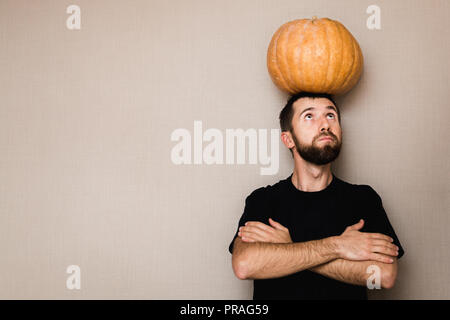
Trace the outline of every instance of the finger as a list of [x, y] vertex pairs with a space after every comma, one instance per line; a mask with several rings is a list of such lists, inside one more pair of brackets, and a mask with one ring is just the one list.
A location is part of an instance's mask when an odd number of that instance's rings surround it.
[[252, 237], [253, 236], [249, 234], [245, 235], [245, 236], [240, 233], [237, 235], [243, 240], [241, 241], [248, 242], [254, 242], [258, 241], [256, 240]]
[[393, 257], [395, 257], [399, 254], [398, 253], [396, 250], [389, 248], [385, 246], [373, 246], [371, 250], [373, 252], [379, 253]]
[[399, 250], [399, 247], [394, 244], [390, 242], [385, 240], [380, 240], [376, 239], [371, 241], [372, 245], [383, 246], [385, 246], [394, 250]]
[[248, 242], [256, 242], [256, 241], [250, 238], [244, 237], [240, 238], [243, 240], [241, 241]]
[[270, 218], [269, 217], [269, 222], [271, 225], [272, 226], [276, 229], [285, 231], [286, 230], [288, 229], [279, 223]]
[[256, 234], [262, 238], [266, 239], [270, 237], [272, 234], [272, 232], [270, 231], [265, 230], [258, 228], [260, 227], [251, 226], [247, 225], [249, 226], [244, 226], [240, 228], [240, 231], [243, 232], [247, 232]]
[[238, 233], [238, 236], [241, 236], [241, 238], [250, 239], [255, 241], [266, 242], [267, 242], [267, 240], [266, 238], [259, 235], [255, 233], [251, 232], [242, 232], [242, 231]]
[[273, 231], [273, 229], [272, 227], [265, 224], [261, 222], [254, 221], [250, 221], [245, 223], [245, 226], [249, 226], [256, 227], [262, 230], [269, 231], [267, 232]]
[[382, 254], [373, 253], [370, 257], [370, 260], [374, 261], [378, 261], [379, 262], [392, 264], [394, 262], [393, 258], [387, 256]]
[[374, 239], [379, 239], [384, 240], [389, 242], [393, 242], [393, 239], [390, 237], [386, 235], [378, 233], [370, 233], [368, 234], [369, 238]]
[[364, 220], [363, 219], [359, 219], [361, 220], [357, 223], [351, 226], [347, 227], [348, 230], [359, 230], [363, 227], [364, 223]]

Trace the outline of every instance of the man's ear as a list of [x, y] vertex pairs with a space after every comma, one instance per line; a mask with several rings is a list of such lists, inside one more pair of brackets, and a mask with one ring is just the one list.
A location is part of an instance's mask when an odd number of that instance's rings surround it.
[[295, 146], [295, 144], [292, 138], [292, 136], [290, 132], [288, 131], [282, 131], [281, 135], [281, 139], [284, 145], [289, 149], [290, 149]]

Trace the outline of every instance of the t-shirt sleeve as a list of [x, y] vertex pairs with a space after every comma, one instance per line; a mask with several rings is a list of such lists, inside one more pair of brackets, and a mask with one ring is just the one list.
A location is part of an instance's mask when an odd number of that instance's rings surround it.
[[267, 201], [267, 188], [262, 187], [254, 191], [247, 197], [245, 201], [245, 205], [243, 213], [240, 219], [233, 239], [229, 245], [229, 252], [232, 253], [233, 249], [234, 241], [238, 235], [239, 227], [244, 226], [246, 222], [251, 221], [257, 221], [261, 222], [265, 224], [269, 224], [268, 218], [269, 218], [268, 212]]
[[364, 199], [368, 199], [367, 200], [364, 210], [365, 221], [363, 228], [359, 231], [363, 232], [378, 233], [384, 234], [390, 236], [394, 240], [394, 244], [399, 247], [399, 253], [396, 259], [400, 259], [404, 254], [404, 250], [391, 224], [383, 207], [381, 198], [373, 188], [369, 186], [365, 185], [365, 194]]

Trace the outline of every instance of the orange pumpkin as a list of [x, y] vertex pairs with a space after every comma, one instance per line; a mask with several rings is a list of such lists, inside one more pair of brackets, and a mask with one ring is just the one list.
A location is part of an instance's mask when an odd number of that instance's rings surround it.
[[272, 80], [278, 88], [292, 94], [303, 91], [318, 93], [342, 94], [350, 90], [357, 82], [362, 72], [363, 64], [363, 57], [359, 44], [348, 30], [340, 22], [325, 18], [318, 19], [314, 17], [310, 19], [301, 19], [288, 22], [280, 27], [273, 36], [267, 52], [267, 67]]

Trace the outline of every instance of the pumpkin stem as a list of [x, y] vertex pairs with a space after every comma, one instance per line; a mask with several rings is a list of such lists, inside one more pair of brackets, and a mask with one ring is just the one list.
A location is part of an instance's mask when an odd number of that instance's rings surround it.
[[315, 22], [313, 21], [317, 19], [317, 16], [313, 16], [312, 18], [312, 22]]

